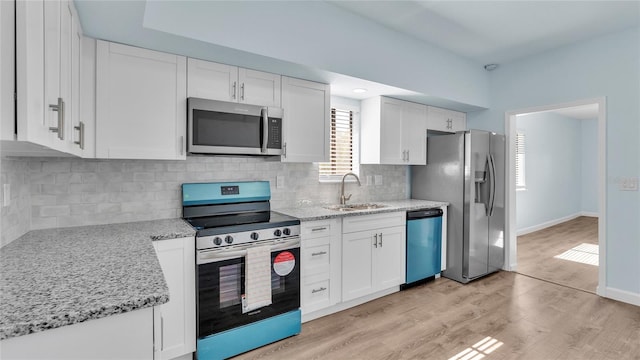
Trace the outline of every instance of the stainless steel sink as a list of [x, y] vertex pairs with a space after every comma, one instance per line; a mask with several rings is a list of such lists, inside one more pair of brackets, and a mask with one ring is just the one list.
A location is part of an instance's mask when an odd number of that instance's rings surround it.
[[365, 203], [361, 204], [354, 204], [336, 205], [325, 207], [327, 209], [337, 211], [351, 211], [366, 210], [383, 208], [387, 207], [387, 205], [372, 203]]

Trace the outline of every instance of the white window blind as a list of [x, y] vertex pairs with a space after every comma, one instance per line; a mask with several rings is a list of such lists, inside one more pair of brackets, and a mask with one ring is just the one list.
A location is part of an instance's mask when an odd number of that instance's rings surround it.
[[331, 108], [330, 154], [329, 162], [319, 163], [319, 176], [320, 180], [339, 180], [344, 174], [353, 171], [354, 165], [353, 142], [353, 111], [335, 108]]
[[516, 137], [516, 189], [526, 189], [525, 174], [525, 134], [521, 132], [517, 132]]

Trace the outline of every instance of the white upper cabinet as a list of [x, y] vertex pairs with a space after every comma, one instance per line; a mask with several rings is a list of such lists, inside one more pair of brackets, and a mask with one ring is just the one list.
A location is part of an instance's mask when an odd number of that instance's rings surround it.
[[15, 33], [14, 24], [14, 13], [15, 3], [11, 1], [0, 1], [0, 126], [1, 124], [0, 132], [1, 140], [14, 140], [14, 116], [15, 112], [14, 103], [14, 96], [15, 64], [14, 57], [15, 53], [14, 40]]
[[282, 105], [284, 113], [283, 122], [284, 154], [282, 158], [282, 162], [319, 162], [328, 161], [329, 151], [330, 105], [330, 85], [282, 76]]
[[427, 126], [428, 130], [432, 130], [455, 133], [454, 132], [466, 130], [466, 113], [445, 109], [429, 106], [427, 112]]
[[186, 109], [186, 57], [103, 41], [97, 42], [96, 87], [96, 158], [143, 159], [185, 159]]
[[281, 75], [263, 72], [207, 61], [188, 58], [188, 84], [187, 97], [193, 97], [274, 107], [281, 107]]
[[281, 107], [281, 75], [257, 71], [243, 68], [238, 68], [239, 94], [239, 102], [243, 103], [275, 107]]
[[372, 164], [426, 165], [426, 126], [427, 106], [395, 99], [383, 97], [375, 97], [362, 101], [361, 124], [361, 163]]
[[[15, 65], [17, 85], [17, 127], [4, 125], [6, 120], [3, 114], [3, 140], [16, 140], [36, 146], [36, 152], [45, 152], [49, 149], [76, 155], [83, 155], [74, 139], [75, 127], [79, 120], [80, 44], [82, 33], [77, 14], [72, 1], [59, 0], [42, 2], [30, 1], [16, 1], [16, 61]], [[23, 149], [28, 153], [31, 149], [16, 144], [11, 145], [15, 149]]]

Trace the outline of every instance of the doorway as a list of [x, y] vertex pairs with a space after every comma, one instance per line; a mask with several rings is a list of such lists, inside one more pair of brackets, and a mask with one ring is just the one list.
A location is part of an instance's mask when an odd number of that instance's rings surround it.
[[[599, 98], [506, 112], [505, 127], [509, 142], [507, 152], [507, 201], [509, 205], [506, 222], [507, 241], [505, 269], [551, 282], [603, 295], [606, 268], [605, 259], [606, 240], [605, 235], [605, 145], [606, 115], [604, 98]], [[591, 177], [583, 190], [581, 183], [583, 154], [592, 167]], [[570, 120], [581, 116], [585, 119], [591, 119], [590, 123]], [[585, 144], [575, 142], [586, 136], [591, 136]]]

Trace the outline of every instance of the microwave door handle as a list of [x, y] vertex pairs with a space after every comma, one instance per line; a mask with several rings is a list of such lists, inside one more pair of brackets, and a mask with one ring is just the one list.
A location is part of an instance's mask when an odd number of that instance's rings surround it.
[[269, 132], [268, 125], [268, 108], [265, 107], [261, 109], [262, 125], [263, 132], [262, 133], [262, 143], [261, 152], [266, 154], [267, 150], [267, 144]]

